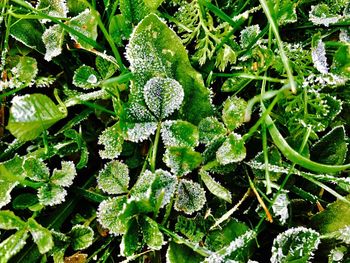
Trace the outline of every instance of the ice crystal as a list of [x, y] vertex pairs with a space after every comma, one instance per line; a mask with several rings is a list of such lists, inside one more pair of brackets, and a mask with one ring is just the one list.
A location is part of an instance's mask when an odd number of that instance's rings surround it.
[[52, 175], [50, 179], [51, 182], [55, 184], [63, 187], [67, 187], [70, 186], [73, 182], [73, 180], [77, 174], [76, 171], [74, 163], [71, 161], [62, 161], [61, 165], [61, 169], [59, 170], [55, 168], [52, 173]]
[[179, 82], [173, 79], [169, 78], [154, 77], [149, 80], [146, 84], [144, 88], [144, 98], [146, 103], [148, 107], [155, 116], [159, 119], [163, 119], [167, 117], [180, 107], [184, 98], [184, 92], [182, 87]]
[[106, 192], [110, 194], [119, 194], [124, 193], [128, 191], [129, 179], [129, 170], [127, 165], [119, 161], [114, 161], [108, 162], [105, 166], [99, 173], [97, 180], [99, 188]]
[[329, 70], [328, 67], [326, 55], [325, 44], [321, 41], [323, 40], [319, 40], [317, 43], [317, 46], [312, 48], [312, 53], [311, 51], [312, 57], [312, 59], [315, 67], [320, 73], [327, 74]]
[[138, 142], [143, 141], [149, 138], [157, 129], [158, 122], [147, 122], [145, 123], [136, 123], [129, 127], [128, 128], [126, 132], [126, 140], [128, 140], [134, 142]]
[[59, 25], [56, 24], [46, 29], [42, 36], [42, 39], [45, 45], [46, 51], [44, 58], [45, 60], [49, 61], [53, 58], [61, 54], [62, 50], [62, 46], [64, 38], [64, 32], [63, 28]]
[[199, 134], [199, 140], [200, 142], [205, 144], [209, 144], [226, 135], [226, 129], [223, 123], [219, 122], [217, 118], [213, 117], [208, 117], [206, 118], [205, 118], [200, 122], [198, 126]]
[[282, 193], [278, 195], [274, 203], [273, 204], [272, 209], [275, 215], [275, 216], [279, 217], [281, 224], [285, 224], [287, 219], [289, 218], [288, 206], [290, 203], [288, 199], [288, 197], [286, 193]]

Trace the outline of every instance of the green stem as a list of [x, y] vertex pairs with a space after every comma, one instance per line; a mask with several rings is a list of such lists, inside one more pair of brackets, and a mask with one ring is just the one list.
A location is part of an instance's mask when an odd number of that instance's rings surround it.
[[150, 163], [150, 167], [152, 172], [155, 172], [156, 164], [157, 151], [160, 137], [161, 123], [160, 121], [157, 126], [157, 129], [154, 141], [152, 148], [152, 154]]
[[294, 78], [291, 67], [290, 68], [289, 62], [284, 50], [283, 43], [280, 37], [278, 27], [276, 22], [273, 18], [268, 6], [266, 0], [259, 0], [270, 25], [275, 36], [280, 53], [281, 59], [286, 71], [291, 87], [292, 92], [295, 93], [296, 91], [296, 84], [294, 80]]
[[214, 76], [221, 77], [236, 77], [248, 79], [257, 80], [264, 80], [277, 83], [281, 83], [285, 84], [286, 83], [286, 79], [281, 79], [264, 76], [257, 76], [252, 74], [242, 73], [213, 73]]

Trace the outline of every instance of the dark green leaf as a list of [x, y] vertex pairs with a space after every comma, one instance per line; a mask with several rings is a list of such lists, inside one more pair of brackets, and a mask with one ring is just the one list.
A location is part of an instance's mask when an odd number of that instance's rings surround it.
[[232, 202], [231, 194], [230, 191], [229, 191], [219, 183], [214, 180], [207, 171], [202, 170], [199, 172], [202, 180], [210, 192], [216, 196], [230, 203]]
[[206, 144], [210, 144], [217, 140], [218, 139], [226, 135], [226, 130], [225, 126], [214, 117], [209, 117], [202, 119], [198, 126], [199, 134], [199, 141], [202, 143]]
[[247, 106], [247, 102], [244, 100], [235, 96], [232, 96], [225, 101], [223, 106], [222, 115], [223, 120], [227, 128], [232, 131], [240, 126], [244, 121], [244, 117]]
[[40, 204], [44, 205], [45, 206], [53, 206], [61, 203], [65, 201], [65, 198], [67, 194], [66, 190], [60, 186], [53, 184], [46, 184], [42, 186], [41, 186], [38, 191], [38, 197]]
[[172, 263], [198, 263], [203, 262], [204, 258], [197, 253], [196, 253], [191, 249], [186, 246], [181, 244], [177, 244], [173, 242], [170, 242], [167, 252], [166, 257], [167, 258], [167, 262]]
[[78, 87], [86, 89], [95, 88], [98, 83], [100, 78], [98, 73], [91, 67], [89, 66], [83, 65], [78, 68], [74, 73], [73, 80], [73, 84]]
[[226, 165], [235, 162], [239, 162], [243, 160], [246, 156], [246, 149], [243, 141], [240, 135], [232, 132], [217, 151], [216, 153], [216, 157], [220, 164]]
[[160, 250], [163, 244], [164, 240], [163, 241], [163, 236], [158, 227], [158, 224], [153, 220], [149, 217], [145, 216], [143, 216], [139, 218], [139, 223], [141, 227], [144, 241], [150, 249], [159, 250]]
[[163, 142], [165, 146], [170, 147], [168, 146], [189, 147], [195, 147], [198, 145], [198, 141], [199, 137], [198, 130], [196, 126], [186, 121], [177, 120], [175, 121], [166, 121], [162, 123], [161, 133]]
[[36, 158], [30, 157], [31, 158], [26, 158], [23, 164], [23, 168], [25, 172], [25, 175], [31, 179], [31, 180], [41, 182], [45, 182], [49, 180], [50, 173], [48, 168], [46, 164], [41, 160]]
[[141, 230], [136, 218], [133, 218], [128, 221], [127, 226], [127, 230], [125, 234], [123, 235], [122, 240], [120, 247], [121, 255], [126, 256], [126, 257], [131, 256], [139, 250], [142, 246], [141, 240], [142, 234]]
[[129, 170], [127, 165], [117, 160], [113, 160], [105, 165], [105, 166], [100, 172], [97, 179], [99, 187], [105, 192], [112, 194], [119, 194], [128, 192], [129, 180], [130, 180], [129, 175]]
[[71, 238], [71, 244], [73, 249], [76, 250], [81, 250], [85, 249], [90, 246], [93, 242], [94, 234], [93, 230], [88, 226], [78, 225], [74, 225], [72, 229], [69, 234]]
[[176, 210], [185, 212], [187, 214], [191, 214], [195, 212], [200, 210], [204, 205], [206, 201], [205, 192], [205, 191], [198, 183], [188, 180], [181, 179], [179, 183], [176, 195], [175, 204], [174, 206]]

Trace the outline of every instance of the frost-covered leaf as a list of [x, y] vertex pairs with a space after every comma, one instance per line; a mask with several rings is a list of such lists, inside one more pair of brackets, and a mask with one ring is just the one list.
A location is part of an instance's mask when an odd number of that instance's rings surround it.
[[130, 63], [131, 70], [134, 75], [134, 81], [131, 88], [131, 99], [140, 103], [144, 102], [144, 87], [149, 80], [154, 77], [172, 78], [179, 82], [183, 89], [185, 94], [183, 103], [180, 109], [181, 118], [190, 122], [197, 124], [203, 118], [212, 114], [212, 109], [209, 90], [205, 88], [201, 75], [194, 70], [189, 61], [187, 53], [178, 36], [163, 22], [154, 14], [150, 14], [141, 21], [135, 28], [129, 42], [126, 52], [126, 56]]
[[332, 13], [332, 11], [326, 3], [320, 3], [315, 6], [311, 6], [311, 9], [309, 15], [309, 19], [313, 24], [318, 25], [323, 25], [327, 27], [331, 24], [337, 23], [340, 19], [340, 16], [337, 15]]
[[33, 58], [28, 56], [20, 56], [17, 64], [13, 69], [12, 67], [11, 71], [16, 79], [21, 84], [26, 86], [33, 82], [38, 72], [37, 63], [36, 59]]
[[141, 237], [142, 237], [142, 233], [137, 219], [135, 218], [131, 218], [127, 223], [127, 230], [125, 234], [123, 235], [122, 240], [120, 244], [120, 251], [121, 255], [127, 257], [131, 256], [139, 250], [142, 246]]
[[64, 187], [66, 187], [70, 186], [73, 182], [73, 180], [77, 174], [76, 171], [74, 163], [71, 161], [62, 161], [61, 164], [61, 169], [59, 170], [55, 168], [52, 173], [50, 180], [51, 183]]
[[125, 222], [118, 217], [119, 215], [123, 210], [126, 204], [127, 198], [124, 196], [119, 196], [121, 197], [110, 198], [101, 202], [98, 208], [97, 217], [97, 218], [100, 223], [104, 228], [108, 229], [111, 234], [119, 235], [125, 233], [126, 229], [126, 223], [128, 222]]
[[275, 238], [273, 242], [271, 262], [273, 263], [288, 262], [298, 262], [303, 263], [309, 262], [309, 259], [312, 259], [313, 251], [316, 250], [320, 242], [320, 234], [314, 230], [303, 227], [298, 227], [296, 228], [291, 228], [280, 234]]
[[138, 123], [132, 124], [127, 127], [127, 130], [125, 139], [134, 142], [140, 142], [145, 140], [149, 138], [157, 129], [157, 127], [158, 123], [154, 122], [146, 122], [142, 123]]
[[76, 143], [78, 148], [80, 151], [80, 157], [79, 161], [76, 165], [76, 169], [80, 169], [86, 166], [88, 162], [89, 158], [89, 151], [87, 145], [87, 144], [81, 133], [73, 129], [69, 129], [64, 131], [64, 136], [71, 139]]
[[219, 163], [224, 165], [235, 162], [239, 162], [243, 160], [246, 156], [246, 149], [244, 145], [244, 142], [239, 134], [233, 133], [232, 132], [217, 151], [216, 153], [216, 157]]
[[160, 5], [164, 0], [121, 0], [120, 3], [120, 8], [121, 12], [125, 18], [126, 19], [132, 23], [137, 23], [150, 13], [154, 13]]
[[312, 58], [312, 59], [314, 66], [320, 73], [327, 74], [329, 70], [327, 61], [325, 45], [323, 41], [320, 38], [320, 33], [313, 37], [311, 52]]
[[197, 183], [189, 180], [185, 180], [184, 179], [180, 180], [176, 194], [175, 204], [174, 206], [176, 210], [185, 212], [187, 214], [191, 214], [195, 212], [200, 210], [204, 205], [206, 201], [205, 192], [205, 190]]
[[81, 65], [74, 73], [73, 80], [73, 84], [78, 87], [85, 89], [90, 89], [95, 87], [97, 86], [100, 79], [99, 75], [92, 67], [84, 65]]
[[12, 21], [10, 28], [9, 26], [10, 31], [10, 35], [15, 39], [23, 44], [28, 47], [36, 50], [40, 52], [41, 53], [45, 53], [45, 47], [43, 42], [42, 41], [42, 35], [44, 31], [44, 28], [38, 20], [34, 19], [19, 19], [16, 21]]
[[101, 134], [98, 139], [99, 144], [104, 146], [104, 150], [99, 150], [99, 154], [102, 159], [113, 159], [118, 157], [122, 151], [123, 139], [120, 128], [119, 123], [117, 123], [110, 127], [107, 127]]
[[89, 226], [79, 225], [74, 225], [69, 234], [70, 237], [72, 241], [71, 242], [72, 248], [75, 250], [81, 250], [85, 249], [90, 246], [93, 242], [94, 236], [94, 231]]
[[237, 55], [236, 51], [232, 49], [229, 45], [224, 44], [224, 46], [218, 51], [215, 63], [215, 65], [220, 71], [224, 71], [229, 64], [234, 64], [236, 63]]
[[251, 25], [240, 31], [240, 44], [243, 49], [248, 47], [249, 46], [253, 43], [255, 43], [254, 39], [258, 36], [261, 31], [259, 25]]
[[99, 73], [102, 77], [104, 79], [110, 78], [115, 73], [118, 68], [118, 66], [111, 62], [106, 59], [102, 58], [101, 56], [97, 56], [95, 62], [96, 68]]
[[333, 62], [331, 67], [331, 71], [347, 78], [350, 78], [350, 45], [343, 45], [336, 51], [333, 57]]
[[145, 83], [144, 92], [144, 97], [146, 105], [158, 120], [164, 119], [170, 115], [181, 106], [184, 96], [184, 92], [182, 86], [175, 80], [171, 78], [153, 77]]
[[159, 250], [161, 249], [164, 241], [163, 236], [163, 235], [159, 229], [157, 223], [149, 217], [147, 216], [143, 216], [139, 218], [139, 223], [142, 230], [143, 235], [143, 239], [147, 245], [150, 249]]
[[29, 217], [28, 222], [28, 228], [32, 236], [34, 241], [37, 245], [40, 253], [43, 254], [47, 252], [53, 248], [54, 244], [52, 235], [50, 231], [42, 226], [33, 219]]
[[152, 185], [152, 189], [154, 201], [154, 203], [158, 203], [159, 202], [159, 198], [162, 198], [160, 206], [160, 208], [162, 208], [167, 204], [169, 203], [171, 199], [175, 192], [177, 183], [177, 178], [173, 175], [166, 171], [159, 169], [155, 171], [155, 178]]
[[33, 157], [29, 157], [24, 160], [23, 167], [26, 176], [30, 178], [31, 180], [40, 182], [44, 182], [48, 181], [50, 173], [49, 174], [49, 169], [45, 163], [41, 160]]
[[214, 180], [207, 171], [203, 170], [202, 170], [199, 172], [202, 180], [210, 192], [216, 196], [230, 203], [232, 202], [231, 194], [229, 190], [228, 190], [219, 183]]
[[23, 228], [3, 241], [0, 245], [0, 263], [7, 263], [11, 257], [15, 255], [24, 247], [26, 243], [26, 239], [28, 238], [28, 231], [24, 228]]
[[25, 222], [11, 211], [7, 210], [1, 210], [0, 213], [0, 229], [11, 230], [11, 229], [15, 229], [19, 230], [21, 228], [25, 226]]
[[290, 202], [286, 193], [280, 193], [275, 200], [272, 206], [272, 210], [275, 216], [278, 217], [282, 225], [286, 223], [286, 222], [289, 217], [288, 204], [289, 206]]
[[[96, 40], [97, 36], [97, 20], [93, 14], [89, 9], [86, 9], [86, 10], [82, 12], [78, 15], [72, 18], [68, 23], [69, 26], [81, 33], [87, 37], [93, 40]], [[83, 47], [86, 49], [92, 49], [93, 47], [89, 44], [80, 39], [76, 36], [72, 34], [70, 34], [71, 38], [77, 42]]]
[[65, 189], [60, 186], [53, 184], [45, 184], [38, 189], [38, 197], [40, 204], [41, 204], [45, 206], [53, 206], [61, 203], [64, 202], [67, 192]]
[[39, 136], [42, 132], [50, 127], [58, 121], [66, 116], [66, 113], [63, 113], [54, 103], [50, 98], [45, 95], [41, 94], [28, 94], [23, 96], [15, 96], [12, 100], [12, 105], [10, 109], [10, 115], [8, 123], [7, 128], [14, 136], [20, 140], [25, 141], [33, 140]]
[[178, 244], [173, 241], [169, 243], [168, 249], [166, 255], [166, 262], [169, 263], [184, 263], [182, 262], [191, 263], [199, 263], [203, 261], [203, 257], [197, 253], [194, 253], [193, 250], [186, 246], [181, 244]]
[[172, 173], [178, 176], [183, 176], [189, 173], [195, 169], [201, 164], [202, 160], [201, 154], [187, 147], [170, 147], [168, 148], [167, 148], [163, 156], [163, 160], [166, 165], [170, 168]]
[[43, 43], [45, 44], [45, 48], [46, 50], [44, 58], [45, 60], [50, 61], [55, 57], [61, 54], [62, 50], [62, 47], [64, 39], [64, 32], [63, 28], [59, 25], [56, 24], [46, 29], [42, 36]]
[[129, 170], [127, 165], [119, 161], [115, 160], [106, 164], [104, 168], [100, 171], [97, 179], [98, 185], [100, 189], [109, 194], [119, 194], [128, 192], [129, 180], [130, 180], [129, 175]]
[[[123, 40], [127, 39], [130, 37], [132, 30], [131, 22], [122, 14], [118, 14], [114, 16], [113, 16], [109, 25], [109, 33], [111, 36], [113, 40], [118, 46], [122, 46], [123, 44]], [[128, 0], [122, 0], [121, 2], [130, 1]]]
[[247, 106], [247, 102], [244, 100], [235, 96], [232, 96], [225, 101], [223, 106], [222, 115], [223, 121], [228, 129], [232, 131], [241, 125], [244, 121], [244, 117]]
[[299, 2], [295, 0], [284, 0], [277, 2], [278, 3], [277, 8], [278, 8], [276, 13], [278, 25], [283, 25], [291, 23], [295, 23], [297, 20], [297, 14], [296, 9], [298, 5]]
[[162, 123], [161, 133], [163, 142], [165, 146], [169, 147], [170, 146], [196, 147], [198, 145], [199, 135], [197, 127], [189, 122], [180, 120], [174, 121], [166, 121]]
[[335, 127], [312, 146], [311, 151], [311, 159], [316, 161], [320, 163], [335, 165], [340, 165], [344, 163], [346, 157], [347, 151], [347, 142], [346, 144], [347, 138], [345, 132], [344, 125]]
[[199, 136], [199, 140], [200, 142], [205, 144], [209, 144], [226, 135], [226, 130], [225, 126], [214, 117], [207, 117], [200, 121], [199, 126], [198, 124]]
[[59, 17], [67, 17], [68, 9], [65, 0], [39, 0], [35, 8], [46, 14], [50, 16]]

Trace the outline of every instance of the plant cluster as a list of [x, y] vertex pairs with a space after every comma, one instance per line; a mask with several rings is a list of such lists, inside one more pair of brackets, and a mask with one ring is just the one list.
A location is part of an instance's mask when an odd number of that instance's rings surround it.
[[348, 89], [350, 76], [350, 4], [345, 0], [308, 1], [304, 0], [257, 1], [163, 0], [3, 0], [0, 4], [0, 139], [0, 258], [0, 262], [167, 262], [171, 263], [194, 262], [325, 262], [334, 263], [350, 261], [350, 191], [348, 142], [350, 98]]

